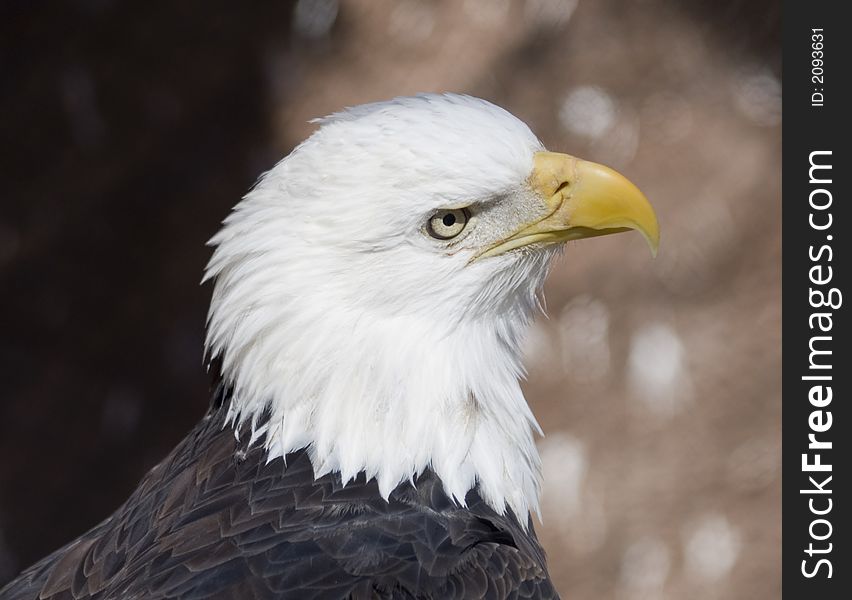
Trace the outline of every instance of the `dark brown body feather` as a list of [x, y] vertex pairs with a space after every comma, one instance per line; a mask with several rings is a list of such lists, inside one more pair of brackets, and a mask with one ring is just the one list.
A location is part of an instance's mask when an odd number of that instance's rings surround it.
[[544, 555], [531, 527], [525, 531], [511, 514], [500, 517], [472, 490], [464, 509], [449, 501], [436, 474], [428, 470], [412, 484], [401, 484], [386, 501], [380, 497], [376, 483], [362, 476], [344, 486], [336, 473], [316, 479], [305, 450], [267, 463], [264, 449], [237, 441], [231, 428], [224, 426], [223, 409], [214, 407], [166, 459], [149, 472], [126, 503], [104, 522], [28, 569], [0, 591], [1, 600], [66, 599], [177, 599], [226, 598], [255, 599], [400, 599], [557, 598], [546, 571]]

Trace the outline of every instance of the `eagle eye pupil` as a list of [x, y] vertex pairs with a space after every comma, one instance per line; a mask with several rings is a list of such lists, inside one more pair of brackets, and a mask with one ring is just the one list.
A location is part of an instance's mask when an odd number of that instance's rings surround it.
[[455, 224], [456, 220], [456, 216], [452, 213], [448, 213], [443, 216], [442, 221], [444, 225], [444, 226], [449, 227]]

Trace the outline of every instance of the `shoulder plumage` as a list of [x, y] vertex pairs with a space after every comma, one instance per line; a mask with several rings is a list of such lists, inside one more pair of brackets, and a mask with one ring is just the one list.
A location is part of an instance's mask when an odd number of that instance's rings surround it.
[[306, 450], [268, 462], [262, 449], [237, 440], [229, 430], [222, 428], [224, 414], [214, 410], [163, 462], [152, 470], [124, 506], [97, 528], [32, 567], [2, 592], [4, 600], [78, 598], [300, 598], [364, 598], [389, 597], [492, 598], [496, 590], [527, 590], [529, 597], [556, 597], [546, 573], [542, 551], [531, 530], [523, 529], [512, 514], [499, 516], [472, 491], [465, 510], [446, 497], [440, 480], [430, 471], [394, 490], [387, 502], [380, 497], [376, 482], [361, 476], [344, 485], [337, 473], [315, 479]]

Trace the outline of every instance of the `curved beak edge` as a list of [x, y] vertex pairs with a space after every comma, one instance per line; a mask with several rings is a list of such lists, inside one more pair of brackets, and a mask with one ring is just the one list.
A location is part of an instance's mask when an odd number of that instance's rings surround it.
[[652, 256], [656, 256], [659, 240], [659, 228], [656, 214], [644, 194], [629, 180], [609, 167], [564, 154], [549, 152], [538, 152], [535, 156], [533, 169], [528, 182], [545, 204], [546, 217], [523, 227], [508, 238], [488, 249], [481, 256], [494, 256], [516, 248], [538, 243], [549, 244], [634, 230], [639, 231], [648, 243]]

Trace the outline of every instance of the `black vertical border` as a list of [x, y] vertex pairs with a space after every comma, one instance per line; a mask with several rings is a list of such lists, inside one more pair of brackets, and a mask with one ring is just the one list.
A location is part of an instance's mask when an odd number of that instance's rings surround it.
[[[852, 374], [852, 356], [849, 351], [850, 330], [846, 304], [852, 301], [848, 286], [850, 265], [847, 238], [852, 236], [849, 181], [852, 176], [849, 147], [852, 143], [851, 104], [848, 81], [852, 64], [852, 24], [840, 15], [848, 5], [843, 2], [786, 0], [783, 5], [783, 227], [782, 299], [783, 303], [783, 378], [782, 583], [786, 599], [852, 599], [849, 519], [850, 459], [850, 378]], [[832, 386], [833, 400], [820, 410], [831, 412], [832, 425], [828, 431], [815, 434], [819, 440], [832, 442], [832, 448], [820, 451], [822, 462], [833, 465], [831, 473], [803, 472], [802, 454], [808, 452], [811, 413], [818, 409], [809, 402], [809, 389], [818, 382], [802, 380], [803, 376], [829, 373], [833, 379], [821, 383]], [[820, 162], [831, 161], [831, 184], [813, 184], [809, 179], [810, 156], [813, 151], [831, 151], [831, 156], [821, 155]], [[844, 294], [843, 305], [837, 309], [813, 308], [809, 299], [810, 289], [822, 289], [825, 293], [834, 286]], [[817, 372], [809, 368], [811, 337], [816, 335], [831, 336], [830, 342], [820, 341], [833, 354], [820, 356], [823, 362], [831, 361], [832, 369]], [[827, 507], [827, 498], [832, 500], [832, 510], [823, 517], [831, 523], [831, 536], [822, 541], [811, 538], [810, 525], [821, 516], [812, 514], [808, 502], [813, 498], [817, 511]], [[830, 190], [832, 201], [829, 209], [815, 211], [810, 205], [810, 192], [819, 188]], [[814, 312], [831, 312], [832, 332], [812, 331], [809, 319]], [[804, 494], [799, 490], [813, 488], [809, 475], [821, 483], [829, 474], [831, 494]], [[813, 578], [804, 576], [802, 560], [808, 560], [804, 569], [812, 572], [819, 558], [831, 560], [832, 578], [824, 563]], [[833, 280], [819, 287], [810, 281], [812, 267], [823, 265], [814, 275], [825, 278], [830, 266]], [[815, 54], [813, 28], [823, 29], [823, 55]], [[833, 226], [820, 232], [808, 223], [812, 212], [817, 223], [824, 224], [830, 212]], [[822, 58], [823, 81], [814, 78], [814, 58]], [[831, 553], [807, 555], [809, 544], [823, 550], [831, 543]], [[821, 538], [828, 530], [825, 523], [816, 523], [813, 530]], [[813, 92], [823, 93], [822, 106], [814, 106]], [[827, 196], [819, 191], [815, 202], [825, 204]], [[824, 412], [815, 422], [824, 424], [827, 417]]]

